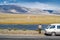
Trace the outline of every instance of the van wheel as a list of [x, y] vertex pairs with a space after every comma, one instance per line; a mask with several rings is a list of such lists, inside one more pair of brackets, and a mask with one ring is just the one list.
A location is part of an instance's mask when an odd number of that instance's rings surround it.
[[54, 32], [50, 35], [52, 36], [55, 36], [56, 34]]

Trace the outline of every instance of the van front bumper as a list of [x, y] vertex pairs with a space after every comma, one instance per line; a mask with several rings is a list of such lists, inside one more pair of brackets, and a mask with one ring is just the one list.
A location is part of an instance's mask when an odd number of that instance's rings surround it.
[[51, 32], [49, 32], [45, 31], [46, 32], [44, 34], [48, 35], [46, 34], [51, 34]]

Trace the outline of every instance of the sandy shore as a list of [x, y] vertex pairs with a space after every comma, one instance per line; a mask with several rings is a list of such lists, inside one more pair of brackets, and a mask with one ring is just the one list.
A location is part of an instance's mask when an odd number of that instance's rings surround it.
[[43, 30], [41, 34], [38, 33], [38, 31], [32, 30], [24, 30], [26, 31], [22, 30], [12, 30], [10, 31], [6, 29], [3, 30], [0, 30], [0, 35], [8, 35], [13, 36], [11, 35], [16, 36], [23, 36], [21, 35], [25, 36], [29, 36], [27, 35], [32, 36], [44, 36]]

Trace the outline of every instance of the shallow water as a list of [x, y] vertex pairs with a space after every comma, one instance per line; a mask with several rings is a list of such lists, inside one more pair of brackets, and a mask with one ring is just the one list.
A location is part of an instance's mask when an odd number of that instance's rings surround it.
[[[33, 25], [25, 24], [27, 25], [19, 24], [0, 24], [0, 28], [2, 29], [6, 29], [10, 28], [14, 29], [14, 28], [18, 29], [22, 29], [31, 30], [37, 30], [38, 28], [38, 24]], [[42, 29], [45, 29], [47, 25], [42, 25]]]

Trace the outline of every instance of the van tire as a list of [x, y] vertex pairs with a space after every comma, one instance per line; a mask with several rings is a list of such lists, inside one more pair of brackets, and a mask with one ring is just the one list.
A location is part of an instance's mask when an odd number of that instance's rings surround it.
[[51, 36], [56, 36], [56, 34], [57, 33], [53, 32], [52, 31]]

